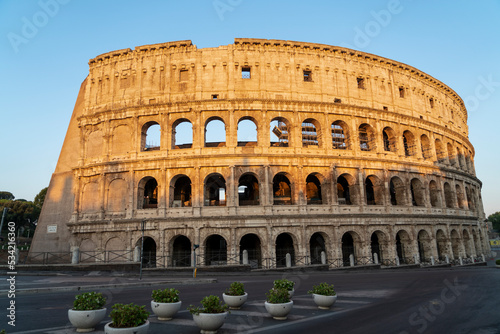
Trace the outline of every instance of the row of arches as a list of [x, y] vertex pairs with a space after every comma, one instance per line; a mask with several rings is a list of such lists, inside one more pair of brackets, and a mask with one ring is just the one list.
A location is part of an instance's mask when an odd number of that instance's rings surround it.
[[[456, 167], [466, 171], [473, 172], [472, 152], [457, 145], [450, 141], [444, 143], [441, 139], [435, 138], [433, 146], [427, 134], [416, 135], [408, 129], [399, 134], [389, 126], [382, 128], [380, 140], [374, 127], [367, 123], [363, 123], [353, 130], [344, 120], [338, 120], [331, 123], [327, 131], [323, 130], [320, 122], [311, 118], [305, 119], [300, 126], [300, 136], [295, 135], [295, 127], [285, 117], [276, 117], [271, 120], [269, 130], [270, 141], [269, 146], [289, 147], [298, 145], [293, 140], [300, 140], [303, 147], [316, 146], [325, 147], [329, 145], [334, 149], [345, 150], [352, 150], [356, 144], [361, 151], [369, 151], [398, 152], [407, 157], [418, 157]], [[226, 123], [222, 117], [214, 116], [207, 119], [204, 126], [204, 147], [221, 147], [226, 146]], [[180, 149], [191, 148], [193, 144], [193, 129], [192, 122], [186, 118], [181, 118], [172, 123], [171, 149]], [[250, 146], [265, 145], [258, 143], [259, 133], [259, 128], [256, 118], [246, 116], [239, 119], [237, 125], [237, 146]], [[145, 151], [160, 149], [160, 126], [157, 122], [151, 121], [143, 124], [141, 142], [141, 149]], [[382, 147], [378, 149], [378, 142]], [[332, 144], [327, 144], [328, 140]]]
[[[363, 233], [352, 230], [344, 232], [336, 245], [327, 233], [320, 231], [312, 233], [305, 244], [301, 244], [298, 237], [292, 232], [285, 232], [277, 235], [269, 246], [265, 237], [258, 232], [245, 234], [240, 238], [236, 248], [229, 244], [222, 234], [210, 234], [200, 244], [198, 265], [207, 265], [248, 264], [254, 268], [259, 268], [264, 266], [283, 267], [287, 265], [287, 254], [289, 254], [292, 266], [313, 264], [328, 264], [336, 266], [348, 266], [353, 264], [364, 264], [371, 263], [394, 264], [396, 256], [400, 263], [429, 262], [432, 256], [437, 261], [442, 261], [463, 258], [476, 257], [484, 253], [483, 238], [476, 230], [461, 229], [452, 228], [448, 235], [444, 229], [438, 229], [434, 233], [422, 228], [414, 235], [402, 227], [394, 235], [382, 230], [375, 230], [363, 237]], [[185, 234], [178, 234], [169, 241], [166, 250], [168, 254], [167, 266], [180, 267], [193, 266], [192, 259], [193, 242]], [[152, 235], [144, 238], [144, 262], [154, 266], [158, 258], [166, 255], [159, 253], [158, 240]], [[117, 251], [116, 247], [123, 242], [115, 237], [106, 242], [106, 251]], [[80, 247], [84, 250], [90, 246], [83, 242]], [[231, 249], [236, 249], [237, 254], [232, 254]], [[140, 246], [138, 240], [135, 246]]]

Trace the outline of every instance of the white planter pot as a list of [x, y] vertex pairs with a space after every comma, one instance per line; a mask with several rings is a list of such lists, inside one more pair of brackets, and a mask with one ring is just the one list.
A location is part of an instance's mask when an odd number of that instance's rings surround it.
[[334, 304], [337, 299], [337, 295], [331, 296], [326, 296], [317, 294], [313, 294], [313, 299], [317, 306], [321, 309], [328, 309]]
[[268, 303], [266, 300], [265, 305], [265, 307], [268, 312], [274, 319], [279, 320], [286, 320], [287, 318], [288, 313], [292, 310], [293, 305], [293, 301], [291, 301], [287, 303], [276, 304]]
[[104, 330], [105, 334], [145, 334], [148, 332], [149, 326], [149, 321], [146, 321], [146, 323], [142, 325], [137, 327], [125, 328], [116, 328], [110, 327], [111, 322], [106, 324]]
[[197, 315], [193, 314], [193, 319], [197, 326], [201, 329], [201, 333], [208, 334], [212, 334], [216, 333], [219, 328], [223, 325], [228, 314], [228, 311], [223, 313], [201, 313]]
[[151, 301], [151, 308], [153, 312], [157, 315], [159, 320], [163, 320], [167, 321], [172, 319], [176, 313], [180, 310], [182, 302], [181, 301], [174, 303], [161, 303], [153, 301]]
[[293, 298], [294, 293], [294, 289], [290, 290], [288, 290], [288, 292], [291, 300], [292, 296]]
[[68, 310], [68, 316], [69, 320], [73, 326], [77, 328], [76, 331], [79, 332], [90, 332], [95, 330], [95, 326], [101, 322], [106, 315], [107, 308], [97, 310], [90, 310], [86, 311], [72, 310], [73, 309]]
[[223, 292], [223, 299], [226, 304], [231, 308], [229, 309], [240, 309], [242, 305], [246, 302], [248, 295], [245, 291], [245, 295], [235, 296], [227, 295]]

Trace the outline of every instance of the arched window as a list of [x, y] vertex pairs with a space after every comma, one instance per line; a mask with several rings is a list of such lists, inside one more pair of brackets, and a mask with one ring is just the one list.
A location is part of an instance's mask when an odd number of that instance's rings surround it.
[[239, 180], [238, 187], [238, 192], [239, 206], [256, 205], [260, 205], [259, 198], [259, 184], [257, 178], [253, 175], [248, 173], [241, 176]]
[[250, 146], [257, 146], [257, 126], [255, 120], [248, 118], [243, 118], [238, 122], [237, 135], [237, 142], [238, 140], [237, 147]]
[[457, 201], [458, 206], [460, 209], [464, 209], [465, 207], [465, 199], [463, 191], [461, 187], [457, 184], [455, 187], [456, 191]]
[[180, 119], [173, 123], [172, 128], [172, 149], [184, 149], [192, 147], [193, 137], [192, 123], [186, 119]]
[[460, 169], [465, 170], [465, 164], [464, 157], [459, 147], [457, 147], [456, 150], [457, 154], [457, 158], [458, 164]]
[[355, 181], [354, 177], [346, 173], [341, 175], [337, 179], [337, 187], [338, 205], [349, 205], [358, 203], [357, 201], [357, 197], [359, 193], [354, 185]]
[[274, 205], [288, 205], [293, 204], [293, 200], [291, 190], [291, 184], [287, 176], [283, 173], [279, 173], [274, 176], [273, 181], [273, 195]]
[[445, 203], [447, 208], [454, 208], [454, 195], [450, 185], [447, 181], [445, 184], [444, 182], [444, 189]]
[[139, 182], [138, 197], [139, 201], [138, 204], [138, 208], [141, 209], [158, 208], [158, 184], [155, 178], [151, 177], [145, 177]]
[[319, 124], [316, 120], [312, 119], [306, 119], [302, 124], [302, 141], [303, 147], [314, 146], [319, 146]]
[[208, 237], [205, 242], [205, 265], [227, 265], [227, 243], [225, 239], [219, 235], [215, 234]]
[[454, 153], [453, 146], [450, 144], [452, 143], [447, 143], [447, 147], [448, 155], [449, 164], [452, 166], [456, 166], [455, 151]]
[[361, 124], [358, 129], [359, 141], [360, 147], [362, 151], [371, 151], [375, 149], [375, 142], [374, 131], [372, 127], [370, 125], [366, 124]]
[[414, 136], [410, 131], [406, 130], [403, 134], [403, 139], [405, 155], [407, 157], [414, 156], [415, 154], [415, 140]]
[[395, 133], [393, 129], [389, 127], [385, 127], [383, 131], [383, 135], [384, 151], [391, 152], [395, 152], [397, 151], [396, 142], [396, 137]]
[[432, 207], [440, 207], [441, 205], [441, 199], [439, 193], [438, 185], [437, 185], [436, 181], [432, 180], [431, 180], [429, 184], [430, 202]]
[[160, 150], [160, 145], [161, 131], [160, 126], [157, 122], [148, 122], [143, 125], [141, 133], [141, 151], [145, 151]]
[[307, 204], [322, 204], [321, 184], [317, 176], [313, 174], [310, 174], [306, 179], [306, 192]]
[[447, 154], [442, 143], [440, 139], [436, 139], [435, 144], [435, 145], [437, 160], [440, 163], [446, 163], [447, 159]]
[[422, 183], [419, 179], [415, 178], [413, 179], [412, 179], [410, 183], [412, 200], [412, 205], [415, 206], [425, 206], [425, 201], [423, 184]]
[[399, 177], [395, 176], [393, 177], [392, 177], [390, 181], [389, 188], [391, 203], [393, 205], [405, 205], [406, 203], [406, 198], [405, 191], [406, 193], [406, 188], [403, 182]]
[[172, 207], [192, 207], [191, 194], [191, 181], [189, 177], [181, 175], [175, 178], [173, 193]]
[[208, 119], [205, 125], [205, 147], [222, 147], [226, 146], [226, 134], [225, 125], [221, 118], [213, 117]]
[[383, 191], [384, 187], [382, 182], [376, 175], [371, 175], [366, 178], [365, 182], [365, 186], [366, 204], [369, 205], [379, 205], [383, 204]]
[[226, 206], [226, 183], [224, 178], [222, 175], [215, 173], [207, 177], [205, 181], [204, 194], [204, 206]]
[[289, 123], [286, 119], [281, 117], [277, 117], [272, 120], [270, 124], [270, 137], [271, 141], [270, 146], [275, 147], [289, 147]]
[[421, 137], [421, 147], [422, 155], [425, 160], [431, 159], [432, 157], [432, 152], [429, 139], [427, 135], [423, 134]]
[[349, 147], [349, 140], [347, 124], [345, 122], [341, 121], [335, 121], [331, 126], [332, 143], [333, 149], [348, 149]]

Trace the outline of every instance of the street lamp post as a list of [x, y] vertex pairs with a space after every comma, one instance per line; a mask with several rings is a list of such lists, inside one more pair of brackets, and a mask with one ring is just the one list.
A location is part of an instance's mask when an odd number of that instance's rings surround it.
[[144, 240], [144, 236], [145, 220], [142, 220], [141, 223], [141, 228], [142, 232], [141, 241], [140, 258], [140, 280], [142, 280], [143, 259], [143, 250]]

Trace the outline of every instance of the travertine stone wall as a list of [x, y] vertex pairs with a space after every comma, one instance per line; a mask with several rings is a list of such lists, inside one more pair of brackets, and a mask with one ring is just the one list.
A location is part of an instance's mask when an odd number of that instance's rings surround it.
[[[254, 265], [273, 258], [279, 266], [281, 253], [292, 252], [298, 265], [302, 257], [313, 264], [323, 250], [330, 262], [354, 254], [358, 259], [371, 258], [374, 252], [385, 261], [399, 258], [466, 257], [489, 253], [480, 191], [481, 185], [474, 172], [474, 149], [468, 139], [467, 114], [463, 101], [451, 88], [425, 73], [408, 65], [367, 53], [328, 45], [276, 40], [236, 39], [234, 44], [214, 48], [198, 49], [189, 41], [170, 42], [108, 52], [89, 61], [89, 75], [82, 85], [58, 164], [51, 183], [31, 252], [64, 251], [77, 247], [83, 252], [133, 250], [140, 237], [140, 224], [144, 220], [150, 249], [159, 258], [164, 256], [168, 265], [180, 265], [180, 253], [189, 251], [193, 244], [201, 244], [200, 252], [213, 263], [238, 261], [237, 257], [245, 249], [251, 252]], [[224, 123], [225, 141], [211, 143], [206, 131], [213, 120]], [[254, 122], [257, 140], [238, 139], [239, 123], [245, 120]], [[192, 127], [192, 140], [186, 145], [175, 144], [180, 125]], [[153, 124], [161, 128], [160, 147], [147, 146], [149, 131]], [[277, 119], [288, 136], [280, 145], [271, 133]]]

